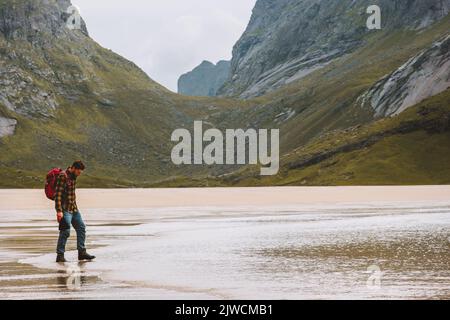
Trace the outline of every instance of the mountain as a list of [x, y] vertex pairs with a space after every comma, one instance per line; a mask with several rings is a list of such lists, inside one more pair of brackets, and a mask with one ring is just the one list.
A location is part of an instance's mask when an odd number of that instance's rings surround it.
[[367, 31], [366, 21], [369, 16], [366, 12], [368, 7], [374, 4], [379, 5], [382, 11], [382, 27], [384, 31], [393, 32], [398, 29], [423, 30], [447, 15], [450, 9], [450, 0], [379, 0], [375, 1], [353, 0], [330, 1], [326, 0], [258, 0], [255, 7], [248, 27], [233, 49], [230, 77], [224, 86], [219, 91], [219, 95], [236, 96], [247, 98], [258, 96], [300, 79], [367, 44], [369, 35], [378, 31]]
[[178, 82], [178, 93], [181, 94], [191, 96], [216, 96], [219, 88], [223, 86], [229, 75], [231, 65], [229, 61], [220, 61], [215, 65], [208, 61], [203, 61], [202, 63], [191, 71], [181, 76]]
[[[279, 175], [272, 177], [260, 177], [259, 168], [245, 167], [221, 176], [217, 179], [206, 176], [187, 179], [181, 177], [171, 182], [172, 186], [220, 185], [226, 186], [303, 185], [375, 185], [406, 184], [450, 184], [450, 172], [447, 164], [450, 160], [450, 131], [449, 120], [450, 92], [447, 85], [450, 72], [448, 66], [448, 41], [450, 26], [450, 15], [424, 27], [420, 21], [431, 21], [428, 17], [401, 28], [390, 28], [370, 33], [360, 47], [302, 78], [282, 86], [267, 94], [247, 100], [257, 103], [255, 107], [231, 110], [222, 122], [223, 127], [235, 125], [245, 128], [279, 128], [281, 133], [281, 170]], [[388, 100], [387, 107], [383, 113], [376, 102]]]
[[90, 38], [84, 21], [79, 29], [72, 30], [67, 27], [68, 15], [67, 10], [72, 4], [67, 0], [39, 0], [35, 1], [15, 0], [0, 0], [0, 136], [0, 173], [2, 186], [36, 186], [42, 183], [43, 173], [55, 166], [64, 167], [75, 159], [82, 158], [89, 164], [88, 176], [84, 180], [85, 185], [106, 186], [135, 185], [177, 174], [195, 172], [195, 168], [178, 168], [170, 162], [172, 143], [170, 137], [176, 128], [191, 127], [195, 120], [233, 105], [224, 99], [193, 98], [183, 97], [172, 93], [151, 79], [133, 63], [109, 50], [103, 48]]
[[[89, 35], [88, 29], [82, 20], [78, 31], [67, 28], [69, 0], [0, 0], [0, 187], [42, 187], [44, 173], [54, 166], [63, 167], [79, 157], [87, 162], [88, 170], [80, 183], [85, 187], [149, 187], [287, 185], [450, 183], [448, 167], [450, 139], [448, 121], [449, 92], [448, 88], [448, 40], [450, 25], [447, 1], [377, 1], [383, 8], [383, 30], [366, 30], [366, 2], [358, 0], [337, 2], [326, 0], [304, 0], [257, 1], [248, 29], [235, 47], [231, 69], [232, 75], [221, 89], [228, 97], [192, 97], [172, 93], [154, 81], [133, 63], [97, 44]], [[202, 120], [207, 128], [229, 129], [234, 128], [276, 128], [280, 130], [281, 172], [275, 177], [260, 177], [255, 166], [175, 166], [170, 157], [174, 144], [171, 140], [172, 131], [183, 127], [191, 131], [195, 120]], [[267, 77], [270, 81], [261, 86], [260, 75], [274, 68], [282, 71]], [[255, 43], [249, 42], [246, 50], [241, 46], [253, 31]], [[300, 56], [306, 59], [299, 64], [291, 63]], [[290, 78], [290, 70], [291, 66], [297, 76]]]

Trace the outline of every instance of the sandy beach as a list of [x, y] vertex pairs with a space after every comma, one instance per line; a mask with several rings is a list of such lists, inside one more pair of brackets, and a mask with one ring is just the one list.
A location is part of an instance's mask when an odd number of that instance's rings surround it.
[[[253, 206], [300, 205], [306, 204], [329, 203], [386, 202], [395, 201], [399, 202], [408, 201], [445, 201], [450, 199], [450, 186], [427, 186], [383, 187], [286, 187], [252, 188], [225, 188], [173, 189], [81, 189], [77, 190], [77, 200], [81, 208], [91, 209], [98, 208], [144, 208], [167, 207], [193, 207], [216, 206], [240, 206], [244, 205]], [[52, 203], [45, 198], [42, 190], [0, 190], [0, 210], [40, 210], [52, 208]]]
[[44, 198], [42, 190], [0, 190], [0, 299], [7, 299], [446, 299], [450, 298], [450, 186], [399, 187], [195, 189], [78, 190], [78, 203], [88, 227], [88, 246], [98, 259], [91, 263], [77, 263], [75, 253], [75, 231], [69, 241], [68, 263], [62, 265], [54, 263], [57, 232], [52, 203]]

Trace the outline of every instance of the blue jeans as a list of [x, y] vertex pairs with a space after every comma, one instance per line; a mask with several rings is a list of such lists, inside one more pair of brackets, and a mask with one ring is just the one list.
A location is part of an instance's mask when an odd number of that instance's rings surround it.
[[60, 232], [57, 247], [57, 254], [64, 254], [67, 241], [70, 236], [70, 229], [72, 225], [76, 231], [77, 235], [77, 250], [85, 250], [86, 231], [86, 227], [81, 216], [80, 212], [75, 212], [72, 214], [68, 212], [63, 212], [63, 218], [59, 224], [59, 228]]

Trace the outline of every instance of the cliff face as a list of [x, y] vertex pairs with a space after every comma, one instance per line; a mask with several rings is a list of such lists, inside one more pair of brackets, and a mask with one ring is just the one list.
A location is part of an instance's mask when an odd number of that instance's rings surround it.
[[[81, 19], [81, 29], [76, 31], [70, 30], [65, 26], [69, 15], [66, 10], [72, 5], [69, 0], [47, 1], [4, 0], [0, 2], [0, 84], [2, 88], [0, 92], [0, 103], [13, 112], [29, 117], [50, 117], [54, 112], [59, 104], [57, 94], [66, 95], [71, 91], [69, 84], [64, 91], [64, 82], [68, 83], [73, 80], [79, 81], [85, 77], [81, 72], [65, 72], [61, 69], [57, 71], [50, 65], [57, 61], [50, 55], [52, 47], [56, 44], [63, 46], [67, 43], [82, 43], [86, 46], [81, 50], [80, 46], [71, 46], [73, 53], [85, 56], [93, 47], [88, 38], [88, 34], [85, 23]], [[55, 87], [51, 91], [49, 86], [45, 82]]]
[[230, 77], [224, 86], [219, 90], [219, 94], [247, 98], [260, 95], [302, 78], [314, 71], [323, 67], [335, 59], [351, 52], [362, 45], [371, 33], [366, 27], [366, 21], [369, 16], [366, 11], [369, 5], [376, 4], [382, 8], [382, 29], [386, 31], [404, 28], [415, 30], [426, 28], [447, 15], [450, 9], [450, 0], [380, 0], [376, 1], [354, 0], [331, 1], [327, 0], [258, 0], [254, 9], [251, 20], [244, 34], [234, 47]]
[[412, 58], [397, 70], [382, 79], [360, 98], [364, 105], [367, 101], [375, 112], [377, 117], [386, 117], [400, 114], [408, 108], [417, 104], [429, 97], [436, 95], [450, 88], [450, 35], [432, 44], [430, 48], [423, 51]]
[[220, 61], [215, 65], [208, 61], [203, 61], [201, 64], [190, 72], [181, 76], [178, 82], [178, 93], [190, 96], [216, 96], [219, 88], [223, 86], [229, 75], [231, 65], [229, 61]]
[[[72, 6], [70, 0], [48, 0], [43, 2], [40, 0], [36, 1], [18, 0], [0, 0], [0, 31], [7, 39], [25, 39], [31, 42], [41, 42], [45, 39], [42, 36], [43, 33], [55, 37], [72, 37], [75, 35], [68, 28], [64, 28], [70, 15], [67, 10]], [[88, 36], [88, 32], [84, 20], [80, 18], [81, 32]]]

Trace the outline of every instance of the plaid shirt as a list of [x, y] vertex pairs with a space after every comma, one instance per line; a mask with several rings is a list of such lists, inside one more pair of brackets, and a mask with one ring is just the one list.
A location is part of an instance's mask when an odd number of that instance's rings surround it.
[[76, 187], [76, 177], [67, 169], [66, 171], [61, 173], [57, 178], [56, 189], [55, 204], [55, 208], [57, 212], [65, 212], [74, 213], [78, 211], [76, 200], [76, 193], [75, 195]]

